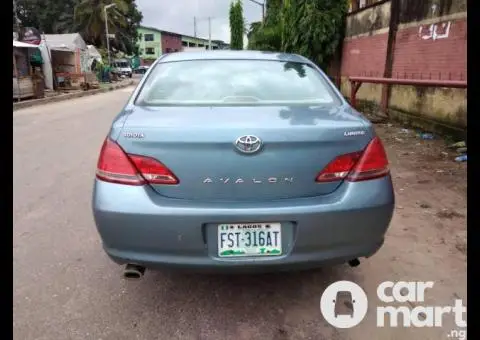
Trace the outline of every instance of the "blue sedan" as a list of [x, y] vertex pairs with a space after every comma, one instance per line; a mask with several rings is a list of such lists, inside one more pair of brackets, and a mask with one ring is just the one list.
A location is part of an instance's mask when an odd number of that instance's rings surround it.
[[235, 272], [292, 270], [344, 263], [357, 266], [360, 258], [373, 256], [382, 245], [394, 211], [394, 193], [385, 150], [371, 123], [350, 106], [324, 73], [311, 61], [298, 55], [249, 51], [204, 51], [167, 54], [162, 56], [150, 67], [126, 105], [113, 122], [100, 151], [93, 192], [93, 214], [105, 251], [112, 260], [125, 266], [125, 278], [141, 278], [146, 269], [169, 267], [199, 270]]

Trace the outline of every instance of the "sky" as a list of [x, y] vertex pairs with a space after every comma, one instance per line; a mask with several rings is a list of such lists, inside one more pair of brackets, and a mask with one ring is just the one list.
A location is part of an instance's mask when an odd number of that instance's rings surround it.
[[[143, 15], [142, 25], [153, 27], [164, 30], [187, 35], [194, 36], [194, 17], [197, 17], [197, 36], [208, 39], [208, 17], [211, 17], [211, 24], [212, 40], [222, 40], [228, 43], [230, 42], [229, 17], [229, 8], [231, 0], [136, 0], [137, 4]], [[243, 0], [244, 17], [249, 28], [249, 23], [261, 20], [262, 12], [261, 6], [255, 4], [247, 0]]]

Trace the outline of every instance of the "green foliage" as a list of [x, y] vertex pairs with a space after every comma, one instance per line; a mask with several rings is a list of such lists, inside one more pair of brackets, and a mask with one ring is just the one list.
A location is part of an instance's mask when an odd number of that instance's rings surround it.
[[254, 50], [271, 51], [281, 51], [281, 30], [279, 25], [266, 25], [262, 26], [261, 22], [255, 22], [251, 24], [250, 30], [247, 35], [248, 39], [248, 49]]
[[[109, 34], [115, 34], [115, 39], [111, 39], [110, 46], [113, 51], [120, 51], [130, 55], [138, 55], [138, 49], [136, 45], [137, 35], [137, 28], [143, 17], [136, 4], [135, 0], [17, 0], [17, 15], [23, 27], [34, 27], [47, 34], [55, 34], [79, 32], [88, 44], [92, 44], [99, 48], [106, 47], [104, 14], [103, 7], [111, 3], [115, 3], [115, 7], [108, 9]], [[12, 11], [14, 30], [16, 25], [15, 15]]]
[[336, 50], [342, 38], [344, 19], [348, 9], [348, 0], [268, 0], [267, 5], [267, 11], [264, 24], [253, 23], [250, 28], [249, 36], [249, 49], [277, 51], [300, 54], [308, 58], [325, 68]]
[[127, 25], [124, 31], [120, 31], [117, 35], [117, 41], [122, 44], [116, 48], [122, 51], [129, 55], [139, 56], [139, 46], [137, 45], [138, 35], [137, 30], [143, 18], [143, 14], [139, 11], [135, 0], [126, 0], [128, 6], [128, 10], [126, 15], [127, 21]]
[[245, 32], [245, 24], [243, 16], [243, 9], [241, 0], [236, 0], [231, 2], [229, 16], [231, 37], [230, 42], [230, 46], [232, 50], [243, 50], [243, 36]]
[[[60, 1], [52, 0], [16, 0], [17, 8], [17, 14], [22, 27], [32, 27], [36, 28], [42, 32], [53, 34], [70, 33], [74, 30], [73, 17], [74, 8], [78, 1], [79, 0], [64, 0]], [[12, 10], [13, 18], [13, 27], [15, 28], [16, 24], [15, 15]]]

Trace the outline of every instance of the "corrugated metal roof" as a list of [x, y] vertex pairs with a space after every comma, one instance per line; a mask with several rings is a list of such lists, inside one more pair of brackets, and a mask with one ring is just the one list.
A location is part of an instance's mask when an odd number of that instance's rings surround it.
[[13, 41], [13, 47], [22, 48], [39, 48], [39, 46], [37, 45], [26, 43], [14, 40]]
[[87, 49], [87, 45], [79, 33], [70, 33], [68, 34], [44, 34], [44, 38], [48, 47], [53, 50], [59, 50], [74, 51], [77, 47], [83, 50]]

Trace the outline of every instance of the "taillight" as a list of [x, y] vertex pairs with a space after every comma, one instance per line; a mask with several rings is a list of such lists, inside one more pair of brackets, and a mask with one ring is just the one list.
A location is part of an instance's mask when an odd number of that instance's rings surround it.
[[339, 156], [329, 163], [317, 177], [316, 180], [318, 182], [329, 182], [333, 181], [342, 180], [348, 175], [353, 167], [357, 162], [361, 156], [361, 152], [352, 153]]
[[148, 183], [153, 184], [178, 184], [178, 180], [174, 174], [164, 165], [155, 159], [143, 156], [133, 155], [129, 155], [129, 157], [143, 177]]
[[383, 146], [379, 138], [375, 137], [367, 146], [363, 152], [358, 152], [342, 155], [336, 158], [326, 166], [316, 178], [316, 182], [331, 182], [345, 179], [352, 182], [374, 179], [385, 176], [389, 173], [388, 160]]
[[143, 185], [147, 183], [154, 184], [178, 184], [178, 180], [172, 172], [164, 165], [155, 159], [147, 157], [135, 155], [127, 155], [119, 145], [113, 141], [107, 138], [104, 143], [101, 150], [97, 165], [96, 176], [99, 180], [115, 183], [130, 185]]

